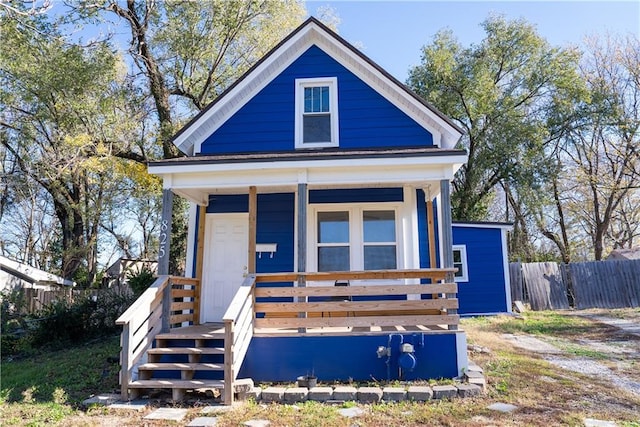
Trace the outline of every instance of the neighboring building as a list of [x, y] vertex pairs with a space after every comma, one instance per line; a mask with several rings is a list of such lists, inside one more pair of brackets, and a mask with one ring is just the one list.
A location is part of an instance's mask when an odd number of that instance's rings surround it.
[[16, 289], [31, 289], [54, 290], [64, 287], [71, 287], [75, 285], [74, 282], [25, 264], [0, 256], [0, 291]]
[[145, 260], [140, 259], [120, 258], [107, 268], [102, 280], [102, 286], [106, 288], [116, 287], [124, 285], [128, 283], [128, 279], [133, 275], [137, 275], [145, 269], [155, 274], [157, 273], [157, 261]]
[[[458, 328], [459, 313], [508, 311], [502, 225], [491, 228], [451, 223], [450, 181], [467, 158], [466, 151], [454, 148], [463, 132], [449, 119], [429, 105], [323, 24], [311, 17], [175, 135], [174, 142], [188, 157], [151, 162], [149, 170], [163, 179], [163, 223], [157, 281], [117, 322], [123, 325], [122, 393], [134, 396], [139, 389], [170, 388], [178, 400], [185, 389], [225, 387], [225, 402], [233, 401], [232, 385], [239, 376], [261, 381], [294, 381], [297, 376], [311, 374], [322, 380], [403, 380], [457, 377], [467, 368], [466, 334]], [[166, 278], [173, 193], [191, 201], [186, 278]], [[464, 267], [468, 282], [454, 283], [454, 264]], [[459, 257], [465, 250], [459, 244], [466, 245], [466, 267]], [[476, 299], [494, 299], [495, 303], [477, 304]], [[484, 264], [491, 274], [480, 281]]]
[[625, 248], [623, 249], [616, 249], [611, 252], [607, 258], [607, 260], [640, 260], [640, 248]]
[[459, 314], [464, 315], [484, 315], [506, 313], [512, 312], [508, 257], [507, 234], [512, 228], [511, 223], [467, 222], [453, 222], [453, 251], [454, 265], [458, 270], [455, 275], [455, 280], [458, 284], [458, 297], [460, 301]]

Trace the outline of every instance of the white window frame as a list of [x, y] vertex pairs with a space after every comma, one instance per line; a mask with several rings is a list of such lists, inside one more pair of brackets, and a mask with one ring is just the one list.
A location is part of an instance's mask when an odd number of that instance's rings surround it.
[[[337, 77], [325, 77], [323, 78], [307, 78], [295, 80], [295, 149], [314, 148], [339, 147], [339, 136], [338, 131], [339, 127], [338, 120], [338, 102]], [[331, 140], [321, 142], [305, 143], [303, 139], [304, 135], [304, 123], [303, 119], [304, 111], [304, 89], [311, 87], [321, 87], [328, 86], [329, 90], [329, 109], [331, 129]]]
[[[455, 282], [469, 282], [468, 273], [468, 263], [467, 256], [466, 245], [452, 245], [452, 251], [460, 251], [461, 266], [460, 270], [461, 276], [454, 276]], [[454, 265], [455, 268], [455, 262]]]
[[[382, 203], [360, 203], [356, 204], [346, 203], [316, 204], [310, 205], [307, 225], [308, 229], [308, 256], [307, 265], [308, 271], [317, 271], [318, 263], [317, 255], [318, 249], [317, 223], [319, 212], [349, 212], [349, 237], [350, 259], [350, 269], [357, 271], [364, 270], [364, 230], [363, 211], [394, 211], [396, 232], [396, 269], [401, 269], [404, 264], [403, 254], [404, 246], [402, 226], [402, 203], [390, 202]], [[375, 242], [366, 242], [371, 245]]]

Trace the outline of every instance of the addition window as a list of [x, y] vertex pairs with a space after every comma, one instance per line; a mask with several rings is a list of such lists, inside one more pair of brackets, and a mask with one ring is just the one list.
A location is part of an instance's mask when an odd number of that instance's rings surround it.
[[337, 89], [337, 78], [320, 78], [296, 79], [296, 86], [295, 95], [296, 99], [295, 108], [295, 148], [317, 148], [338, 146], [338, 124]]
[[454, 276], [455, 282], [468, 282], [468, 269], [466, 249], [466, 245], [453, 245], [453, 266], [458, 269]]
[[390, 269], [396, 269], [398, 264], [398, 246], [396, 213], [395, 209], [370, 209], [357, 207], [357, 208], [323, 211], [317, 211], [316, 235], [314, 240], [317, 271], [381, 270]]

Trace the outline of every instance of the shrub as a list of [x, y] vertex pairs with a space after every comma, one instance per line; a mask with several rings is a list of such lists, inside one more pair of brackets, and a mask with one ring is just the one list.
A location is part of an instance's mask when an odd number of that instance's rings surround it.
[[142, 294], [155, 280], [156, 278], [154, 274], [148, 266], [144, 266], [137, 272], [129, 272], [127, 275], [128, 283], [135, 295], [138, 296]]
[[72, 303], [64, 301], [59, 301], [49, 305], [37, 313], [33, 326], [29, 332], [29, 342], [34, 347], [49, 347], [57, 350], [70, 344], [80, 344], [96, 338], [112, 335], [120, 330], [119, 326], [115, 324], [115, 320], [119, 317], [134, 300], [132, 293], [123, 293], [108, 289], [101, 292], [96, 296], [87, 296]]

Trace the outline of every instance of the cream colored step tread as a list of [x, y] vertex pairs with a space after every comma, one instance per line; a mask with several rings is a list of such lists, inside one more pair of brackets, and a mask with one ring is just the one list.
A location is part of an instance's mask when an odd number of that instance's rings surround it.
[[189, 380], [167, 379], [155, 379], [151, 380], [138, 380], [129, 383], [128, 388], [161, 388], [184, 389], [188, 389], [211, 388], [220, 389], [224, 388], [224, 382], [220, 380]]
[[221, 371], [224, 369], [224, 365], [220, 364], [210, 363], [177, 363], [146, 363], [139, 366], [139, 370], [206, 370]]
[[147, 351], [150, 354], [224, 354], [224, 348], [218, 347], [159, 347], [157, 348], [152, 348]]
[[210, 333], [187, 333], [189, 332], [181, 333], [174, 333], [163, 333], [157, 334], [155, 338], [156, 340], [161, 339], [165, 340], [178, 339], [214, 339], [219, 340], [225, 338], [225, 333], [218, 333], [214, 332]]

